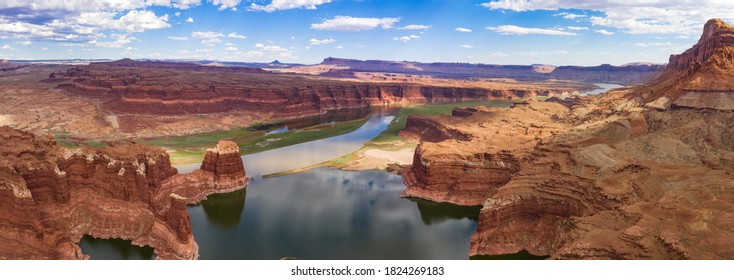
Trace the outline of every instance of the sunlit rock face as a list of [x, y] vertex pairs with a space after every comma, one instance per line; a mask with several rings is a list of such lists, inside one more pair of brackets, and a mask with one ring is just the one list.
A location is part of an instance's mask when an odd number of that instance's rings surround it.
[[[460, 110], [453, 116], [427, 117], [406, 129], [406, 135], [417, 135], [423, 139], [415, 154], [414, 163], [404, 178], [407, 186], [406, 195], [461, 204], [483, 199], [477, 230], [472, 237], [469, 255], [500, 255], [526, 250], [532, 254], [561, 259], [734, 259], [734, 248], [724, 245], [734, 241], [734, 225], [728, 221], [734, 216], [733, 160], [734, 156], [734, 112], [728, 109], [734, 61], [730, 48], [733, 28], [720, 20], [711, 20], [706, 24], [702, 38], [692, 49], [671, 58], [671, 62], [663, 75], [648, 85], [615, 90], [596, 96], [585, 96], [571, 102], [532, 102], [506, 110], [477, 107], [472, 110]], [[501, 166], [506, 166], [501, 176], [486, 171]]]
[[189, 174], [178, 174], [164, 149], [137, 144], [119, 145], [96, 149], [67, 150], [59, 147], [51, 137], [42, 137], [6, 127], [0, 127], [0, 192], [0, 241], [0, 259], [87, 259], [77, 244], [84, 235], [100, 238], [117, 238], [131, 240], [134, 245], [154, 247], [158, 259], [198, 259], [198, 246], [194, 240], [186, 205], [204, 199], [209, 194], [246, 188], [247, 181], [238, 148], [225, 141], [210, 151], [219, 155], [211, 157], [210, 164], [218, 167], [214, 172], [202, 170]]

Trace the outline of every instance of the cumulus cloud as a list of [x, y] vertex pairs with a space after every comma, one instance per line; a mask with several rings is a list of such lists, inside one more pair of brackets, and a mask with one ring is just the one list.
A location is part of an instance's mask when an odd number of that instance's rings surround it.
[[177, 41], [181, 41], [188, 40], [188, 37], [171, 36], [166, 37], [171, 40]]
[[236, 5], [237, 6], [240, 4], [242, 0], [211, 0], [212, 4], [219, 7], [220, 12], [221, 10], [230, 9], [234, 11], [237, 11]]
[[54, 18], [48, 18], [44, 21], [36, 18], [23, 18], [19, 16], [2, 16], [4, 10], [0, 9], [0, 36], [10, 36], [18, 38], [36, 38], [57, 41], [71, 41], [75, 42], [96, 40], [103, 37], [103, 31], [136, 32], [141, 32], [152, 29], [158, 29], [170, 27], [167, 14], [159, 16], [150, 11], [142, 10], [131, 10], [127, 12], [88, 12], [70, 13]]
[[485, 29], [491, 30], [503, 35], [528, 35], [532, 34], [549, 35], [554, 35], [569, 36], [578, 35], [575, 33], [554, 29], [532, 28], [523, 27], [512, 25], [501, 25], [503, 26], [492, 27], [488, 27]]
[[463, 32], [466, 33], [472, 32], [472, 30], [467, 28], [460, 27], [455, 29], [455, 30], [459, 32]]
[[309, 44], [313, 45], [317, 45], [328, 44], [332, 43], [336, 41], [335, 39], [330, 39], [332, 38], [319, 40], [317, 39], [313, 38], [309, 40]]
[[231, 33], [226, 36], [230, 38], [241, 39], [246, 39], [246, 36], [238, 34], [239, 33], [233, 32]]
[[235, 47], [231, 46], [224, 49], [227, 51], [235, 51], [239, 50]]
[[0, 48], [0, 49], [7, 50], [13, 50], [15, 49], [10, 46], [11, 45], [6, 44], [1, 47]]
[[723, 18], [734, 18], [734, 1], [706, 0], [693, 1], [685, 0], [653, 1], [630, 1], [608, 0], [592, 1], [580, 0], [552, 1], [530, 0], [500, 0], [481, 4], [482, 6], [494, 10], [528, 11], [537, 10], [566, 10], [570, 9], [583, 10], [590, 10], [601, 12], [602, 16], [588, 16], [589, 20], [592, 24], [605, 27], [616, 28], [632, 34], [695, 34], [700, 33], [701, 27], [706, 20], [716, 17]]
[[405, 42], [407, 42], [418, 39], [421, 39], [421, 37], [417, 35], [410, 35], [408, 36], [394, 37], [393, 40]]
[[371, 30], [380, 27], [383, 29], [388, 29], [392, 28], [394, 24], [400, 21], [400, 18], [365, 18], [346, 16], [337, 16], [333, 18], [325, 20], [321, 23], [311, 24], [311, 29], [323, 30], [346, 31], [353, 32]]
[[474, 48], [474, 46], [472, 45], [465, 44], [460, 46], [462, 48], [468, 48], [466, 49]]
[[202, 40], [201, 41], [201, 43], [205, 45], [211, 45], [223, 42], [219, 38], [225, 36], [221, 33], [210, 31], [206, 31], [208, 32], [192, 32], [191, 36], [196, 39]]
[[423, 30], [431, 28], [431, 26], [423, 25], [418, 25], [413, 24], [409, 25], [397, 28], [395, 29], [402, 30]]
[[266, 52], [268, 53], [270, 57], [290, 58], [294, 58], [293, 53], [293, 51], [277, 45], [273, 44], [269, 41], [268, 45], [260, 43], [255, 44], [254, 47], [258, 49], [262, 52]]
[[290, 9], [303, 8], [313, 10], [318, 8], [316, 6], [332, 2], [330, 0], [272, 0], [270, 4], [266, 5], [260, 5], [253, 3], [250, 5], [248, 9], [254, 11], [260, 11], [271, 12], [279, 10], [286, 10]]
[[194, 22], [193, 18], [189, 17], [186, 21], [186, 22], [193, 23]]
[[597, 29], [599, 30], [594, 30], [595, 33], [598, 33], [604, 35], [613, 35], [614, 33], [615, 32], [611, 32], [603, 29]]
[[120, 48], [127, 44], [128, 44], [136, 40], [136, 38], [125, 34], [113, 34], [112, 37], [116, 40], [112, 41], [100, 41], [94, 40], [89, 42], [89, 44], [102, 47], [116, 48]]

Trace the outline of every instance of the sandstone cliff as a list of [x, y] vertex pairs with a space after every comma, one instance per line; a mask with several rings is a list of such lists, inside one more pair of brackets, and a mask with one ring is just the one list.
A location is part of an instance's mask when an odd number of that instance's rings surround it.
[[565, 86], [547, 88], [518, 84], [511, 84], [493, 88], [415, 84], [411, 83], [373, 83], [281, 74], [263, 73], [256, 71], [236, 71], [229, 67], [213, 67], [177, 65], [173, 63], [137, 62], [127, 60], [104, 63], [94, 63], [87, 66], [80, 66], [69, 69], [63, 77], [68, 80], [59, 87], [73, 93], [102, 102], [101, 109], [117, 114], [168, 115], [246, 112], [257, 114], [275, 114], [273, 118], [285, 118], [320, 114], [331, 109], [372, 106], [398, 103], [478, 100], [492, 98], [518, 97], [523, 98], [577, 92], [576, 88]]
[[698, 108], [707, 108], [729, 110], [734, 109], [734, 102], [732, 96], [734, 92], [734, 82], [731, 78], [734, 74], [734, 27], [719, 19], [712, 19], [706, 23], [702, 34], [698, 42], [691, 48], [679, 55], [671, 55], [668, 65], [663, 73], [648, 84], [635, 91], [635, 95], [640, 97], [646, 102], [658, 101], [660, 103], [664, 103], [663, 99], [667, 100], [675, 106]]
[[176, 169], [171, 167], [169, 157], [163, 149], [136, 144], [115, 146], [98, 149], [66, 150], [57, 146], [52, 138], [40, 138], [28, 133], [4, 127], [0, 128], [0, 201], [0, 259], [82, 259], [86, 257], [77, 244], [85, 234], [101, 238], [118, 238], [130, 240], [136, 245], [153, 247], [159, 259], [194, 259], [198, 257], [198, 248], [191, 231], [191, 226], [185, 205], [193, 200], [202, 200], [201, 194], [244, 188], [247, 182], [240, 160], [240, 168], [235, 172], [237, 162], [228, 163], [228, 158], [215, 160], [215, 165], [230, 166], [229, 170], [203, 171], [192, 174], [177, 174]]
[[[734, 216], [733, 162], [734, 158], [734, 111], [672, 104], [666, 111], [650, 107], [643, 99], [654, 95], [676, 101], [684, 90], [676, 91], [681, 80], [660, 80], [672, 73], [682, 73], [699, 81], [716, 80], [699, 70], [712, 63], [711, 58], [727, 52], [726, 39], [710, 39], [728, 33], [729, 26], [715, 19], [706, 25], [704, 37], [694, 48], [677, 57], [660, 78], [648, 86], [616, 90], [597, 96], [585, 96], [571, 102], [531, 102], [507, 110], [478, 107], [471, 110], [455, 110], [453, 116], [416, 117], [422, 121], [409, 122], [405, 135], [419, 137], [423, 140], [416, 151], [413, 164], [404, 177], [407, 188], [404, 195], [468, 205], [482, 205], [477, 230], [471, 240], [469, 255], [492, 255], [514, 253], [522, 250], [559, 259], [734, 259], [734, 249], [727, 245], [734, 241], [734, 224], [728, 221]], [[715, 60], [719, 74], [724, 73], [734, 56], [727, 61]], [[726, 80], [707, 88], [724, 90]], [[683, 80], [689, 91], [697, 84], [692, 80]], [[649, 91], [669, 84], [669, 89], [663, 92]]]

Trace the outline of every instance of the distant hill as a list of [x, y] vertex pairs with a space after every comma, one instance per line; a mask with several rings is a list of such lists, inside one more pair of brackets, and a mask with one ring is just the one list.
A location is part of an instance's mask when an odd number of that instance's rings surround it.
[[573, 80], [595, 83], [614, 83], [626, 85], [646, 82], [658, 75], [663, 69], [664, 65], [646, 64], [635, 64], [624, 66], [614, 66], [606, 64], [592, 67], [570, 66], [564, 66], [556, 67], [548, 65], [504, 65], [457, 63], [428, 63], [401, 61], [359, 60], [330, 57], [322, 60], [321, 65], [327, 65], [348, 66], [350, 71], [359, 72], [385, 72], [422, 75], [431, 75], [443, 78], [467, 79], [476, 78], [511, 78], [521, 80], [541, 80], [550, 79]]

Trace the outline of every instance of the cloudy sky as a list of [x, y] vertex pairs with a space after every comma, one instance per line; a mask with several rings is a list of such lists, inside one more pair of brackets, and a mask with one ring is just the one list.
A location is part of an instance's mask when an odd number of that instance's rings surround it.
[[715, 16], [734, 23], [734, 1], [706, 0], [618, 0], [596, 1], [572, 0], [446, 0], [408, 1], [381, 0], [58, 0], [1, 0], [0, 5], [0, 58], [17, 59], [121, 58], [184, 59], [203, 59], [268, 62], [276, 59], [286, 62], [317, 63], [328, 56], [361, 59], [404, 60], [427, 62], [458, 62], [510, 64], [597, 65], [603, 63], [619, 65], [631, 62], [666, 62], [670, 54], [681, 52], [696, 42], [706, 20]]

